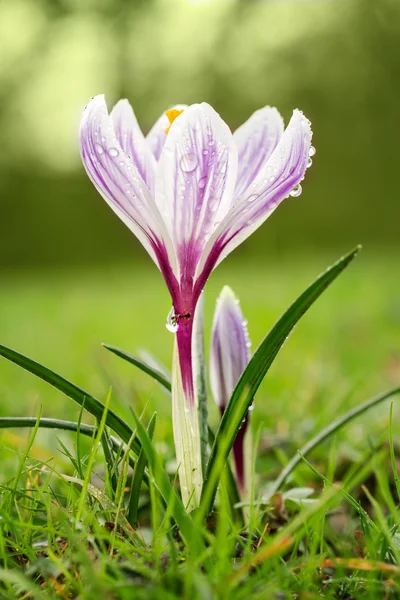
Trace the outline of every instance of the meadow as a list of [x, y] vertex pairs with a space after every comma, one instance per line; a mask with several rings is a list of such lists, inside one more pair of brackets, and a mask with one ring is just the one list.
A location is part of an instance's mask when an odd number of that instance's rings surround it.
[[[3, 525], [1, 547], [1, 598], [249, 598], [357, 598], [398, 597], [399, 589], [396, 479], [391, 468], [389, 418], [390, 400], [353, 421], [300, 462], [279, 494], [267, 499], [268, 486], [298, 449], [333, 420], [369, 398], [399, 384], [400, 299], [395, 275], [397, 256], [383, 256], [369, 249], [363, 251], [300, 321], [274, 363], [256, 395], [252, 420], [256, 448], [254, 500], [245, 529], [234, 522], [222, 492], [215, 524], [207, 522], [208, 549], [200, 556], [189, 552], [172, 526], [170, 510], [162, 508], [153, 484], [141, 490], [136, 534], [123, 527], [131, 473], [121, 467], [119, 489], [111, 491], [101, 447], [95, 455], [91, 438], [77, 439], [78, 434], [40, 429], [32, 440], [32, 429], [5, 429], [1, 431], [1, 518]], [[110, 389], [109, 406], [134, 427], [130, 407], [147, 422], [156, 410], [155, 445], [172, 479], [175, 468], [169, 397], [154, 380], [106, 351], [100, 344], [107, 341], [137, 355], [145, 349], [169, 368], [173, 337], [164, 326], [170, 304], [161, 278], [152, 264], [132, 263], [124, 265], [107, 264], [93, 268], [16, 272], [3, 276], [0, 300], [0, 342], [50, 367], [105, 402]], [[254, 350], [283, 311], [318, 274], [338, 256], [327, 252], [319, 256], [266, 257], [265, 262], [226, 260], [208, 282], [206, 301], [206, 333], [210, 329], [216, 296], [224, 284], [229, 284], [241, 300]], [[80, 421], [80, 410], [74, 402], [50, 386], [0, 358], [1, 416], [40, 416]], [[393, 397], [393, 438], [399, 435], [397, 397]], [[209, 401], [210, 422], [215, 431], [219, 417]], [[63, 475], [86, 482], [85, 494], [80, 494], [82, 483], [66, 482]], [[81, 423], [95, 423], [84, 412]]]

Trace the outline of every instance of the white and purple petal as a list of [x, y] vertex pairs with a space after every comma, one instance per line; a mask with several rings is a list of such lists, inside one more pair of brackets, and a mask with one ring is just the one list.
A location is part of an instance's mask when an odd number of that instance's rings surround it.
[[141, 177], [146, 184], [150, 191], [154, 194], [156, 168], [157, 162], [151, 151], [147, 142], [140, 128], [133, 110], [128, 100], [122, 99], [115, 105], [110, 114], [116, 138], [125, 154], [130, 158], [133, 164], [137, 169]]
[[[139, 239], [159, 268], [164, 272], [174, 271], [176, 264], [175, 254], [161, 217], [149, 190], [132, 161], [122, 148], [117, 138], [105, 102], [103, 95], [94, 98], [89, 102], [82, 116], [80, 127], [80, 143], [82, 160], [89, 177], [99, 192], [117, 215]], [[172, 285], [172, 272], [169, 276]]]
[[[250, 359], [250, 343], [247, 328], [247, 323], [244, 319], [239, 303], [233, 292], [229, 287], [225, 285], [218, 299], [213, 321], [210, 360], [210, 378], [213, 397], [219, 407], [222, 416], [225, 410], [234, 389], [239, 379]], [[244, 438], [248, 424], [248, 413], [245, 418], [237, 434], [233, 447], [233, 451], [236, 473], [239, 488], [243, 493], [245, 486], [245, 457]]]
[[210, 379], [213, 396], [215, 401], [223, 414], [231, 395], [238, 381], [250, 358], [250, 343], [247, 328], [247, 323], [244, 318], [238, 301], [233, 292], [228, 286], [224, 286], [223, 290], [218, 298], [213, 320], [211, 341], [210, 364]]
[[233, 137], [227, 125], [209, 105], [205, 104], [189, 106], [172, 124], [165, 143], [158, 166], [156, 186], [156, 202], [165, 222], [177, 256], [181, 281], [183, 286], [192, 287], [194, 275], [203, 250], [212, 233], [227, 214], [232, 202], [237, 171], [237, 152]]
[[235, 191], [235, 198], [239, 197], [252, 183], [265, 163], [274, 151], [284, 132], [284, 122], [278, 110], [273, 107], [267, 106], [254, 112], [249, 119], [234, 132], [234, 137], [238, 150], [238, 173]]
[[204, 251], [196, 273], [197, 286], [202, 287], [212, 270], [218, 264], [231, 252], [254, 232], [272, 213], [280, 203], [292, 193], [298, 194], [300, 190], [299, 186], [309, 165], [312, 133], [310, 123], [300, 111], [295, 110], [291, 119], [280, 141], [269, 159], [264, 165], [249, 188], [237, 200], [208, 243]]

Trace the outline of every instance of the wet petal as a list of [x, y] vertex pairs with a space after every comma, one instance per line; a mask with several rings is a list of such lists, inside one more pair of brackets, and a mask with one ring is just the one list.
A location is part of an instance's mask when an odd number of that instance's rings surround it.
[[264, 164], [269, 158], [276, 147], [283, 134], [284, 128], [283, 120], [277, 109], [272, 107], [267, 106], [254, 112], [248, 120], [234, 132], [234, 138], [237, 145], [239, 161], [238, 164], [238, 173], [235, 191], [235, 198], [239, 197], [252, 183]]
[[[146, 139], [152, 153], [157, 161], [159, 160], [167, 135], [165, 132], [170, 126], [170, 122], [165, 112], [164, 111], [158, 120], [157, 120], [148, 134]], [[187, 108], [187, 105], [181, 104], [172, 107], [168, 110], [183, 110]]]
[[200, 286], [210, 273], [213, 268], [257, 229], [271, 214], [280, 203], [299, 185], [303, 178], [309, 162], [312, 135], [310, 123], [299, 110], [295, 110], [288, 126], [278, 145], [269, 159], [264, 165], [251, 185], [236, 202], [207, 244], [196, 273]]
[[140, 128], [133, 110], [128, 100], [122, 99], [115, 105], [110, 114], [112, 121], [116, 137], [123, 151], [128, 155], [138, 171], [141, 177], [146, 184], [150, 191], [154, 192], [155, 183], [156, 161]]
[[104, 96], [96, 96], [88, 104], [82, 116], [80, 127], [80, 140], [82, 161], [89, 176], [97, 189], [112, 209], [138, 238], [159, 267], [166, 262], [175, 267], [175, 256], [161, 217], [148, 188], [139, 174], [138, 170], [123, 150], [115, 134], [105, 103]]
[[190, 106], [174, 121], [168, 134], [158, 166], [156, 185], [156, 201], [165, 222], [176, 252], [181, 275], [189, 280], [193, 276], [202, 251], [212, 233], [227, 213], [231, 205], [237, 170], [237, 152], [233, 137], [228, 127], [215, 111], [207, 104]]

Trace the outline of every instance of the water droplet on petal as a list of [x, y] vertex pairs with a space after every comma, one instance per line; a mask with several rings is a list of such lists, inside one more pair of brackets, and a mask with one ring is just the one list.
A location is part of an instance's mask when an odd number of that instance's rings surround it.
[[309, 150], [309, 156], [311, 157], [315, 155], [316, 154], [316, 150], [315, 147], [311, 146]]
[[309, 157], [307, 163], [306, 167], [308, 168], [311, 167], [311, 166], [313, 162], [311, 157]]
[[178, 329], [178, 326], [175, 315], [175, 310], [173, 306], [172, 307], [167, 317], [166, 323], [166, 327], [168, 331], [172, 333], [176, 333]]
[[207, 177], [205, 176], [201, 178], [198, 183], [199, 187], [199, 188], [203, 189], [206, 185], [207, 181]]
[[183, 155], [179, 162], [180, 168], [185, 172], [191, 172], [195, 170], [198, 165], [198, 160], [196, 155], [192, 153], [188, 153], [188, 154]]
[[275, 177], [273, 176], [272, 175], [269, 179], [270, 184], [271, 183], [275, 181]]
[[258, 197], [258, 195], [257, 194], [253, 194], [248, 197], [247, 201], [251, 203], [251, 202], [255, 201]]
[[295, 197], [296, 197], [300, 196], [302, 192], [302, 188], [300, 184], [297, 184], [290, 193], [290, 196]]
[[119, 152], [117, 148], [116, 148], [113, 147], [109, 149], [109, 152], [110, 156], [114, 157], [118, 156]]
[[102, 154], [104, 153], [104, 149], [103, 148], [100, 144], [96, 143], [95, 146], [97, 153], [101, 155]]

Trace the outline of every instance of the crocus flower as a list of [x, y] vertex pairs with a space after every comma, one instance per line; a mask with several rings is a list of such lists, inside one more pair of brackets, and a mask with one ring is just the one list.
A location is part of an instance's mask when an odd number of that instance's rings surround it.
[[[141, 131], [129, 102], [125, 100], [118, 101], [109, 115], [103, 96], [96, 96], [88, 104], [83, 114], [80, 129], [81, 156], [88, 175], [109, 206], [140, 240], [162, 273], [171, 296], [173, 306], [169, 327], [176, 329], [178, 379], [189, 411], [194, 414], [196, 407], [192, 366], [192, 335], [195, 310], [201, 292], [212, 270], [233, 250], [266, 220], [282, 200], [291, 194], [297, 196], [312, 152], [310, 122], [296, 109], [285, 132], [282, 119], [275, 108], [266, 107], [256, 112], [233, 135], [218, 114], [207, 103], [174, 107], [161, 116], [146, 138]], [[192, 504], [197, 503], [201, 481], [199, 476]]]
[[[237, 298], [229, 287], [225, 286], [217, 300], [217, 304], [213, 320], [210, 359], [210, 377], [211, 387], [214, 399], [220, 410], [222, 417], [231, 395], [242, 373], [250, 360], [250, 342], [247, 329], [247, 322], [244, 318]], [[233, 446], [233, 453], [238, 487], [243, 495], [246, 482], [245, 471], [244, 440], [248, 424], [248, 414], [247, 414], [238, 433]]]

